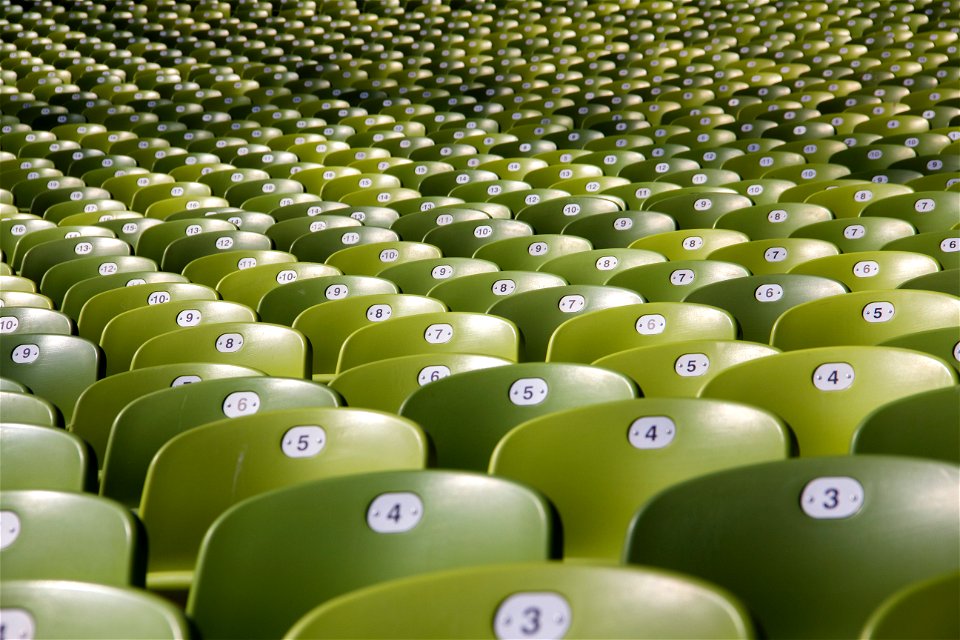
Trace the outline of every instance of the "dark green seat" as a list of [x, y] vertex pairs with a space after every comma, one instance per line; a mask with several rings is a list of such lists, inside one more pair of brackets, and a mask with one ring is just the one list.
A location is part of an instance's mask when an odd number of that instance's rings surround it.
[[956, 464], [960, 461], [960, 430], [956, 427], [960, 421], [960, 387], [954, 386], [922, 392], [882, 405], [864, 418], [854, 434], [851, 452], [857, 454], [880, 454], [928, 458]]
[[893, 640], [906, 637], [927, 640], [960, 636], [960, 572], [954, 571], [945, 575], [919, 581], [904, 587], [887, 598], [874, 612], [866, 624], [860, 637], [872, 640]]

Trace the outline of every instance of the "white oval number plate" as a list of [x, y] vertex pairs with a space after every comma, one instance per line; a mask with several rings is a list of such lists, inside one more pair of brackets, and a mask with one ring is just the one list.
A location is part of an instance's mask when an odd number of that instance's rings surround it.
[[19, 364], [29, 364], [34, 362], [39, 358], [40, 352], [38, 345], [34, 344], [21, 344], [14, 349], [11, 356], [13, 362]]
[[16, 541], [20, 533], [21, 529], [20, 520], [18, 516], [15, 512], [7, 510], [8, 511], [0, 511], [0, 549], [5, 549]]
[[545, 400], [550, 392], [546, 381], [541, 378], [523, 378], [517, 380], [510, 386], [509, 393], [510, 401], [514, 404], [520, 406], [527, 406], [539, 404]]
[[666, 321], [665, 317], [659, 314], [649, 314], [639, 317], [635, 324], [635, 328], [638, 333], [642, 335], [656, 335], [664, 332], [666, 325]]
[[0, 334], [12, 333], [16, 332], [19, 327], [19, 319], [15, 316], [4, 316], [0, 318]]
[[439, 323], [428, 326], [424, 334], [425, 341], [432, 344], [443, 344], [448, 342], [453, 338], [454, 332], [452, 325]]
[[656, 449], [663, 448], [671, 444], [675, 436], [676, 428], [674, 421], [670, 418], [665, 416], [649, 416], [636, 419], [630, 426], [628, 433], [628, 438], [631, 445], [638, 449]]
[[710, 364], [708, 356], [702, 353], [691, 353], [680, 356], [675, 362], [675, 370], [678, 375], [682, 377], [697, 377], [706, 374]]
[[34, 618], [28, 612], [22, 609], [12, 608], [0, 609], [0, 627], [3, 633], [2, 638], [5, 640], [33, 640], [36, 635]]
[[452, 374], [448, 366], [442, 365], [432, 365], [422, 368], [418, 374], [418, 385], [423, 386], [429, 383], [434, 382]]
[[840, 519], [849, 517], [859, 512], [862, 507], [864, 499], [864, 489], [858, 481], [849, 477], [821, 477], [810, 481], [805, 487], [801, 496], [801, 507], [806, 514], [812, 518], [819, 519]]
[[512, 594], [500, 604], [495, 615], [494, 624], [494, 633], [498, 639], [503, 640], [518, 638], [544, 640], [559, 639], [565, 636], [571, 624], [572, 614], [569, 602], [559, 594], [547, 592], [526, 592]]
[[825, 391], [835, 391], [847, 389], [853, 384], [855, 377], [855, 373], [853, 367], [847, 363], [826, 363], [817, 367], [813, 375], [813, 383], [816, 388]]
[[367, 513], [367, 521], [370, 528], [377, 533], [399, 533], [411, 530], [421, 521], [423, 513], [423, 503], [419, 496], [410, 492], [398, 492], [396, 493], [385, 493], [376, 497], [369, 506]]
[[290, 428], [284, 433], [281, 443], [282, 452], [289, 458], [306, 458], [316, 456], [326, 445], [326, 433], [322, 427], [314, 425], [303, 425]]
[[891, 320], [895, 314], [895, 308], [893, 304], [889, 302], [873, 302], [866, 305], [862, 311], [862, 316], [864, 320], [870, 323], [882, 323]]
[[216, 341], [215, 346], [218, 352], [230, 353], [239, 351], [243, 345], [243, 336], [238, 333], [227, 333], [219, 336]]
[[257, 413], [261, 406], [261, 400], [257, 393], [250, 391], [237, 391], [229, 394], [225, 399], [222, 406], [222, 410], [225, 416], [229, 418], [234, 418]]

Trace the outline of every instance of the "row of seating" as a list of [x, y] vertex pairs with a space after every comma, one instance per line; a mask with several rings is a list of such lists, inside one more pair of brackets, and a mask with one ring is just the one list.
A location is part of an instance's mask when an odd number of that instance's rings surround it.
[[338, 0], [75, 3], [0, 2], [0, 450], [0, 624], [11, 637], [951, 637], [958, 634], [960, 459], [960, 252], [960, 68], [955, 64], [960, 8], [954, 0], [914, 2], [537, 1]]

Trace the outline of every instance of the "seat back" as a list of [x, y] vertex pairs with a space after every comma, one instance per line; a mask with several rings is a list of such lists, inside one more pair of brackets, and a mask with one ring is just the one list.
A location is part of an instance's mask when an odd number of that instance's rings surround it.
[[862, 419], [854, 434], [850, 452], [909, 456], [940, 460], [957, 464], [960, 460], [960, 435], [956, 426], [960, 421], [960, 387], [952, 386], [910, 395], [882, 405]]

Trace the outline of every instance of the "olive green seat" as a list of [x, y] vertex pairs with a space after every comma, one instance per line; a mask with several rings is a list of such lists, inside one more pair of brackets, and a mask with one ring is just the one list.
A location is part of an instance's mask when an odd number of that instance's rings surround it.
[[[823, 206], [831, 210], [835, 218], [851, 218], [856, 217], [869, 206], [878, 206], [874, 203], [899, 195], [912, 194], [913, 190], [906, 186], [893, 183], [876, 183], [868, 182], [863, 184], [854, 184], [840, 185], [833, 189], [818, 191], [805, 198], [805, 202]], [[789, 191], [783, 197], [788, 197]]]
[[960, 324], [954, 317], [954, 322], [947, 322], [944, 326], [933, 329], [921, 329], [886, 339], [878, 344], [886, 346], [905, 348], [929, 354], [944, 360], [960, 372], [960, 330]]
[[637, 249], [617, 248], [603, 248], [577, 252], [552, 258], [540, 265], [539, 271], [556, 274], [571, 284], [585, 284], [602, 285], [617, 273], [630, 268], [648, 264], [661, 263], [666, 261], [665, 257], [655, 252]]
[[935, 272], [940, 270], [940, 265], [934, 258], [920, 253], [905, 251], [883, 250], [879, 251], [861, 251], [813, 259], [793, 267], [789, 273], [828, 277], [839, 281], [852, 291], [857, 291], [895, 288], [905, 281], [918, 276]]
[[57, 409], [65, 424], [70, 422], [78, 396], [101, 376], [103, 366], [101, 353], [96, 344], [78, 336], [36, 333], [0, 334], [0, 355], [3, 359], [3, 375], [19, 382], [28, 388], [37, 396], [47, 401]]
[[807, 457], [821, 455], [845, 455], [849, 450], [853, 434], [863, 417], [883, 404], [914, 393], [956, 384], [957, 372], [943, 361], [915, 351], [877, 346], [830, 346], [786, 352], [742, 363], [723, 371], [707, 384], [701, 396], [744, 402], [769, 410], [783, 419], [791, 428], [796, 436], [800, 455]]
[[371, 242], [341, 249], [326, 258], [325, 263], [338, 269], [346, 275], [376, 276], [382, 271], [395, 265], [421, 260], [440, 258], [442, 254], [438, 248], [427, 243], [396, 240], [383, 242]]
[[418, 426], [394, 415], [352, 408], [308, 407], [273, 410], [266, 407], [256, 414], [201, 425], [172, 438], [157, 451], [147, 471], [139, 512], [149, 537], [147, 585], [153, 590], [168, 591], [185, 590], [190, 586], [197, 555], [206, 530], [228, 508], [252, 496], [288, 486], [336, 476], [423, 467], [427, 456], [427, 441]]
[[309, 377], [310, 348], [305, 336], [289, 327], [265, 322], [226, 322], [206, 325], [202, 324], [172, 331], [150, 338], [135, 352], [130, 368], [141, 368], [173, 363], [197, 361], [239, 365], [258, 369], [268, 375], [298, 378]]
[[749, 237], [745, 234], [737, 231], [722, 229], [703, 229], [684, 229], [647, 236], [636, 240], [630, 244], [628, 248], [651, 250], [662, 254], [672, 261], [691, 260], [704, 260], [714, 251], [720, 248], [749, 241]]
[[425, 295], [435, 286], [445, 281], [452, 279], [480, 273], [491, 273], [499, 271], [498, 266], [492, 262], [475, 258], [452, 257], [422, 258], [387, 267], [379, 272], [379, 276], [396, 284], [403, 293]]
[[620, 559], [632, 517], [641, 506], [667, 487], [724, 469], [784, 459], [791, 453], [789, 431], [775, 416], [755, 408], [736, 403], [689, 398], [644, 398], [608, 402], [558, 411], [529, 420], [511, 430], [498, 444], [490, 463], [490, 473], [522, 483], [541, 491], [557, 508], [564, 530], [564, 558], [612, 562]]
[[691, 260], [676, 260], [632, 267], [616, 273], [605, 284], [624, 288], [634, 291], [646, 300], [653, 301], [682, 301], [700, 288], [713, 283], [746, 277], [751, 274], [746, 267], [736, 263], [709, 259], [695, 259]]
[[129, 370], [136, 351], [148, 340], [163, 333], [193, 326], [229, 322], [255, 322], [258, 318], [253, 310], [241, 304], [218, 300], [179, 300], [161, 304], [136, 308], [119, 314], [108, 322], [101, 335], [100, 344], [105, 356], [105, 375], [109, 376]]
[[413, 392], [402, 405], [400, 414], [421, 425], [431, 440], [434, 457], [433, 464], [438, 467], [481, 471], [486, 470], [496, 443], [513, 427], [528, 420], [556, 411], [585, 405], [626, 399], [636, 397], [634, 385], [623, 375], [585, 365], [566, 363], [536, 363], [530, 362], [467, 372], [442, 378]]
[[620, 372], [629, 377], [637, 384], [644, 397], [697, 397], [709, 381], [726, 369], [742, 362], [775, 354], [778, 350], [765, 344], [729, 339], [690, 339], [628, 348], [597, 359], [592, 365]]
[[253, 309], [257, 309], [262, 298], [267, 292], [282, 285], [313, 277], [339, 275], [339, 270], [333, 267], [317, 263], [301, 262], [276, 262], [278, 263], [262, 264], [250, 268], [232, 272], [223, 277], [217, 285], [217, 289], [223, 299], [243, 304]]
[[474, 274], [439, 283], [428, 291], [429, 296], [442, 301], [453, 311], [485, 312], [492, 306], [504, 298], [526, 291], [537, 289], [562, 286], [568, 283], [559, 276], [547, 273], [523, 271], [497, 271], [495, 272]]
[[891, 595], [877, 607], [866, 623], [860, 637], [872, 640], [893, 640], [897, 638], [911, 637], [920, 640], [930, 640], [960, 636], [960, 585], [960, 572], [954, 571], [942, 576], [921, 580], [906, 586]]
[[921, 233], [948, 230], [960, 222], [960, 193], [944, 191], [921, 191], [888, 197], [870, 204], [862, 210], [860, 216], [865, 218], [875, 216], [890, 217], [903, 220], [911, 224]]
[[856, 430], [851, 447], [851, 454], [879, 454], [905, 456], [933, 459], [955, 464], [960, 460], [960, 433], [957, 428], [960, 417], [960, 387], [954, 386], [917, 393], [882, 405], [862, 419]]
[[496, 315], [466, 312], [430, 312], [393, 319], [387, 322], [379, 322], [357, 329], [343, 342], [335, 371], [339, 374], [353, 367], [380, 359], [420, 353], [462, 353], [484, 355], [517, 361], [520, 337], [515, 323]]
[[272, 241], [264, 235], [256, 232], [235, 230], [226, 230], [222, 231], [207, 231], [174, 240], [167, 245], [160, 263], [163, 270], [177, 273], [181, 273], [190, 262], [200, 257], [217, 254], [226, 251], [264, 251], [272, 249]]
[[48, 268], [40, 283], [40, 290], [54, 301], [58, 306], [62, 304], [68, 290], [74, 285], [85, 279], [122, 273], [157, 271], [159, 266], [151, 259], [139, 256], [128, 256], [123, 255], [110, 257], [92, 256], [70, 260]]
[[774, 326], [770, 343], [784, 351], [834, 345], [873, 345], [929, 330], [955, 328], [960, 327], [960, 300], [944, 293], [899, 289], [882, 291], [859, 291], [812, 301], [793, 307], [782, 314]]
[[67, 426], [68, 430], [83, 438], [90, 446], [94, 455], [91, 463], [102, 469], [111, 428], [116, 417], [129, 403], [152, 392], [185, 384], [230, 377], [264, 375], [257, 370], [233, 365], [202, 362], [185, 362], [121, 372], [98, 380], [83, 391], [77, 402], [72, 420]]
[[398, 234], [392, 230], [379, 227], [328, 227], [324, 229], [304, 235], [293, 241], [288, 250], [301, 261], [324, 262], [335, 253], [345, 248], [360, 245], [385, 242], [396, 242], [400, 240]]
[[73, 322], [66, 314], [51, 309], [28, 307], [5, 306], [0, 313], [0, 331], [4, 334], [27, 333], [43, 333], [69, 335], [73, 334]]
[[[304, 380], [265, 376], [223, 378], [176, 386], [151, 392], [128, 403], [115, 417], [105, 452], [100, 493], [133, 508], [138, 507], [150, 463], [158, 451], [173, 437], [204, 424], [277, 410], [310, 407], [336, 407], [339, 403], [338, 396], [322, 385]], [[175, 421], [169, 419], [170, 412], [178, 412], [179, 418]]]
[[960, 297], [960, 268], [947, 269], [911, 278], [901, 283], [897, 288], [937, 291]]
[[503, 239], [521, 236], [531, 236], [535, 231], [530, 224], [517, 220], [512, 220], [490, 219], [492, 220], [466, 220], [445, 225], [429, 231], [424, 237], [423, 241], [439, 248], [444, 256], [473, 257], [477, 250], [484, 245]]
[[749, 206], [726, 213], [718, 218], [715, 223], [716, 228], [735, 230], [747, 234], [751, 240], [757, 240], [789, 237], [792, 232], [809, 225], [834, 219], [831, 213], [827, 208], [806, 203], [784, 202], [773, 202]]
[[383, 278], [358, 275], [322, 275], [294, 281], [271, 289], [262, 296], [257, 309], [262, 321], [276, 323], [291, 326], [297, 317], [308, 308], [322, 303], [356, 297], [379, 294], [393, 294], [400, 293], [397, 285]]
[[818, 239], [833, 243], [844, 253], [879, 250], [892, 241], [914, 235], [916, 231], [908, 222], [891, 217], [862, 217], [854, 219], [844, 218], [819, 222], [804, 226], [792, 232], [789, 237]]
[[202, 545], [186, 610], [205, 638], [278, 638], [306, 612], [328, 599], [375, 583], [416, 574], [475, 565], [546, 560], [551, 552], [552, 531], [548, 505], [537, 494], [515, 483], [478, 474], [421, 470], [364, 474], [325, 479], [278, 490], [248, 500], [228, 511], [213, 524]]
[[50, 402], [28, 392], [22, 392], [0, 388], [0, 399], [2, 399], [3, 415], [2, 419], [3, 423], [17, 423], [53, 427], [62, 426], [59, 411]]
[[115, 586], [143, 586], [146, 555], [146, 541], [136, 517], [127, 509], [114, 501], [86, 493], [42, 490], [4, 490], [0, 495], [0, 516], [4, 533], [3, 547], [0, 551], [4, 575], [4, 584], [17, 580], [71, 580]]
[[[353, 227], [360, 227], [362, 223], [346, 215], [341, 215], [335, 212], [313, 215], [305, 214], [277, 221], [263, 232], [271, 239], [278, 250], [289, 251], [294, 242], [306, 235], [334, 228]], [[312, 208], [320, 209], [315, 204]]]
[[558, 257], [591, 250], [592, 246], [588, 240], [576, 236], [555, 234], [533, 234], [535, 235], [513, 238], [506, 238], [489, 243], [477, 249], [473, 254], [475, 258], [489, 261], [497, 265], [503, 270], [517, 270], [536, 271], [547, 261]]
[[380, 359], [351, 368], [331, 378], [327, 384], [342, 397], [345, 403], [350, 406], [399, 414], [404, 401], [421, 387], [449, 376], [465, 372], [511, 364], [510, 360], [482, 355], [453, 353], [418, 354]]
[[[618, 212], [624, 208], [614, 196], [594, 195], [572, 195], [570, 196], [550, 199], [525, 207], [516, 213], [516, 219], [530, 224], [538, 234], [557, 234], [573, 221], [596, 215]], [[557, 189], [564, 189], [558, 185]], [[602, 187], [598, 184], [597, 190]]]
[[42, 284], [42, 280], [48, 269], [54, 266], [75, 259], [93, 255], [101, 257], [116, 256], [129, 256], [132, 252], [131, 247], [125, 241], [111, 237], [79, 236], [44, 242], [31, 248], [24, 254], [18, 269], [19, 274]]
[[418, 210], [412, 213], [405, 213], [389, 227], [403, 239], [410, 241], [422, 241], [429, 232], [439, 227], [459, 222], [490, 219], [488, 215], [481, 211], [471, 209], [445, 210], [434, 211], [432, 207], [425, 210]]
[[942, 269], [960, 269], [960, 233], [955, 228], [941, 231], [929, 231], [891, 241], [883, 247], [884, 250], [901, 251], [906, 251], [928, 255], [936, 259]]
[[700, 229], [713, 227], [722, 216], [752, 207], [753, 203], [748, 197], [734, 193], [684, 193], [659, 200], [653, 207], [656, 211], [668, 214], [676, 220], [679, 229]]
[[16, 415], [7, 416], [11, 395], [27, 395], [0, 391], [0, 398], [3, 402], [4, 421], [0, 425], [0, 445], [3, 449], [4, 459], [0, 472], [0, 482], [4, 491], [21, 490], [43, 490], [73, 492], [81, 492], [95, 487], [95, 477], [86, 443], [80, 438], [59, 428], [18, 420]]
[[572, 220], [562, 229], [562, 233], [578, 236], [589, 240], [595, 248], [621, 248], [629, 246], [634, 241], [645, 237], [676, 230], [676, 221], [666, 214], [654, 211], [625, 210], [598, 214]]
[[574, 317], [602, 309], [638, 304], [644, 302], [641, 296], [625, 288], [603, 285], [566, 285], [526, 291], [506, 297], [489, 308], [488, 313], [506, 318], [517, 325], [523, 337], [520, 354], [520, 361], [543, 361], [547, 358], [549, 341], [557, 327]]
[[270, 264], [286, 264], [298, 261], [296, 257], [287, 252], [271, 250], [237, 250], [203, 256], [195, 259], [188, 263], [182, 270], [183, 275], [188, 278], [191, 282], [217, 288], [221, 280], [229, 274], [259, 266]]
[[203, 217], [196, 216], [191, 218], [165, 221], [161, 224], [153, 226], [143, 232], [138, 239], [135, 249], [137, 255], [149, 258], [159, 264], [168, 246], [177, 240], [212, 231], [229, 231], [236, 230], [236, 226], [228, 221], [215, 218]]
[[41, 294], [37, 293], [21, 291], [0, 291], [0, 301], [3, 307], [26, 307], [46, 309], [54, 310], [54, 303], [50, 298]]
[[367, 587], [334, 599], [306, 613], [284, 637], [291, 640], [322, 637], [355, 638], [380, 637], [450, 639], [517, 637], [538, 633], [567, 638], [653, 638], [709, 637], [748, 638], [753, 634], [749, 615], [735, 599], [710, 585], [680, 575], [648, 569], [573, 565], [560, 563], [520, 563], [437, 572]]
[[[960, 480], [956, 466], [922, 460], [881, 456], [833, 456], [824, 458], [787, 460], [714, 473], [665, 490], [639, 511], [632, 525], [624, 558], [628, 563], [659, 567], [697, 576], [729, 590], [742, 600], [753, 615], [759, 631], [767, 638], [856, 638], [875, 609], [888, 597], [909, 584], [954, 570], [960, 562], [960, 535], [957, 528]], [[915, 500], [917, 494], [928, 496], [928, 500]], [[905, 535], [913, 544], [902, 545]], [[832, 606], [842, 598], [844, 607]]]

